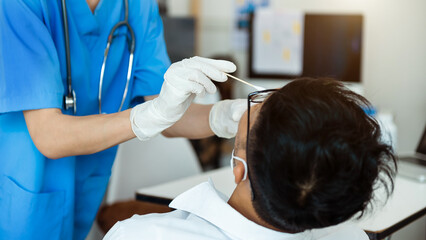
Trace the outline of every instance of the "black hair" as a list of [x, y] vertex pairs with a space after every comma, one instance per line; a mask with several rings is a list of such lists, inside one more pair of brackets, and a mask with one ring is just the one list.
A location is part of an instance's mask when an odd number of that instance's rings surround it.
[[381, 141], [381, 130], [376, 120], [364, 112], [372, 106], [365, 98], [349, 90], [336, 80], [304, 78], [293, 81], [272, 94], [263, 104], [253, 126], [250, 131], [247, 158], [250, 179], [254, 196], [253, 205], [258, 215], [266, 222], [279, 229], [290, 232], [300, 232], [308, 229], [328, 227], [345, 221], [356, 215], [359, 219], [363, 215], [373, 197], [373, 192], [378, 184], [384, 185], [388, 196], [393, 192], [393, 179], [396, 169], [396, 163], [392, 148]]

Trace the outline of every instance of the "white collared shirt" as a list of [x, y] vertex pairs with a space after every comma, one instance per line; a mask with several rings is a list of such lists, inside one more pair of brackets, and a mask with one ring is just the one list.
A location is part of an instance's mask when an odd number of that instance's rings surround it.
[[118, 239], [128, 240], [137, 239], [165, 239], [204, 240], [221, 239], [225, 240], [234, 239], [249, 240], [274, 239], [297, 240], [311, 240], [315, 239], [320, 240], [369, 240], [365, 232], [355, 225], [350, 223], [345, 223], [330, 227], [320, 229], [316, 229], [294, 234], [285, 233], [266, 228], [255, 223], [246, 218], [228, 204], [225, 196], [216, 190], [211, 182], [204, 182], [183, 193], [173, 200], [169, 206], [178, 210], [169, 213], [161, 214], [135, 215], [129, 219], [116, 223], [110, 231], [109, 231], [103, 240]]

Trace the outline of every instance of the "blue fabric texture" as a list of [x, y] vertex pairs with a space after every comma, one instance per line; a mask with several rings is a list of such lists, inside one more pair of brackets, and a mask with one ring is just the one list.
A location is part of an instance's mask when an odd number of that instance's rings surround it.
[[[44, 0], [9, 0], [0, 2], [0, 153], [0, 239], [84, 239], [89, 231], [103, 197], [111, 171], [117, 146], [92, 155], [70, 157], [54, 160], [48, 159], [39, 152], [33, 142], [26, 126], [23, 111], [27, 110], [47, 108], [62, 108], [63, 97], [66, 92], [66, 72], [65, 51], [60, 1]], [[93, 14], [84, 0], [67, 0], [70, 40], [73, 87], [77, 96], [77, 116], [98, 114], [98, 95], [99, 77], [108, 34], [112, 27], [119, 21], [124, 19], [123, 1], [101, 0]], [[129, 0], [129, 21], [136, 35], [135, 59], [128, 93], [124, 106], [128, 107], [131, 102], [140, 101], [145, 96], [159, 94], [163, 80], [163, 76], [170, 64], [164, 41], [162, 23], [155, 0]], [[118, 111], [125, 86], [129, 55], [125, 27], [116, 32], [108, 57], [102, 93], [102, 110], [108, 114]], [[61, 110], [66, 114], [72, 113]]]

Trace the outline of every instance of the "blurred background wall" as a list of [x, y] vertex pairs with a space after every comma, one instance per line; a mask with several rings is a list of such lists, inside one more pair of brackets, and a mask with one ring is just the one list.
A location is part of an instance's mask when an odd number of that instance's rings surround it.
[[[392, 112], [398, 130], [397, 139], [397, 151], [402, 154], [413, 152], [417, 144], [426, 122], [426, 0], [409, 0], [405, 1], [397, 0], [271, 0], [271, 6], [278, 9], [283, 8], [298, 9], [311, 13], [349, 13], [364, 14], [364, 30], [362, 68], [362, 83], [358, 87], [380, 112]], [[235, 48], [232, 42], [232, 35], [234, 20], [234, 7], [237, 1], [223, 0], [169, 0], [167, 3], [169, 16], [197, 16], [199, 20], [198, 24], [196, 54], [203, 56], [210, 56], [220, 54], [231, 54], [236, 58], [239, 69], [239, 76], [246, 78], [248, 70], [246, 51]], [[254, 80], [259, 85], [268, 87], [281, 86], [286, 80]], [[245, 97], [250, 90], [241, 85], [235, 85], [235, 97]]]

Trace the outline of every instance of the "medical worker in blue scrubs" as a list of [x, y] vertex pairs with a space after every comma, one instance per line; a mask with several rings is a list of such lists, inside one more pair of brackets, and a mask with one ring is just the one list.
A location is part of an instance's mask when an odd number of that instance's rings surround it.
[[102, 114], [100, 114], [98, 97], [100, 73], [108, 34], [112, 27], [124, 18], [123, 0], [67, 0], [67, 6], [72, 73], [72, 86], [76, 94], [77, 104], [76, 113], [63, 108], [63, 98], [67, 91], [64, 31], [60, 0], [0, 0], [0, 11], [0, 239], [84, 239], [89, 231], [105, 191], [118, 144], [135, 137], [146, 140], [160, 133], [165, 135], [198, 138], [215, 134], [222, 137], [231, 137], [235, 134], [238, 121], [245, 109], [245, 101], [229, 100], [210, 105], [191, 104], [195, 95], [216, 91], [212, 81], [223, 81], [227, 79], [224, 72], [233, 72], [236, 66], [229, 62], [195, 57], [170, 65], [163, 37], [162, 23], [155, 0], [129, 0], [129, 22], [135, 33], [136, 44], [132, 74], [122, 112], [118, 111], [125, 87], [129, 56], [126, 29], [118, 30], [110, 49], [106, 64], [102, 90]]

